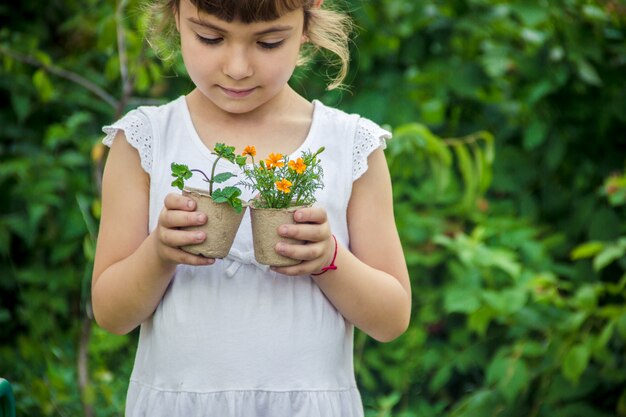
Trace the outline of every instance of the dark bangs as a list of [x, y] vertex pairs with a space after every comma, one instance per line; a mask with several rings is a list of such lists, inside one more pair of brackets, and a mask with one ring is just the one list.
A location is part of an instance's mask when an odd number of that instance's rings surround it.
[[213, 15], [222, 20], [229, 22], [235, 20], [239, 20], [244, 23], [249, 23], [274, 20], [286, 13], [303, 7], [312, 1], [310, 0], [190, 0], [200, 11]]

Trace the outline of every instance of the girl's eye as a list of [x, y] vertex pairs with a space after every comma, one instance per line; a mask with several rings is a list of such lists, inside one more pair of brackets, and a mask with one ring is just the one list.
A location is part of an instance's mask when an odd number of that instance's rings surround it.
[[222, 40], [222, 38], [206, 38], [197, 34], [196, 35], [197, 40], [205, 44], [211, 45], [215, 45], [221, 42]]
[[279, 40], [281, 41], [271, 42], [265, 42], [259, 41], [258, 44], [261, 48], [266, 49], [272, 49], [277, 48], [283, 44], [284, 40]]

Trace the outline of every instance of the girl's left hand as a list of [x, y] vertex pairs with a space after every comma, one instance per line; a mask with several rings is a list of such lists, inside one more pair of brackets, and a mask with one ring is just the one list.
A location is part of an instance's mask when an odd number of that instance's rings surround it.
[[294, 214], [295, 224], [284, 224], [279, 227], [278, 232], [280, 236], [296, 239], [307, 242], [303, 244], [291, 244], [280, 242], [275, 247], [276, 252], [284, 256], [303, 261], [298, 265], [284, 267], [273, 267], [272, 270], [282, 274], [294, 276], [316, 273], [329, 264], [334, 252], [334, 245], [328, 220], [326, 210], [319, 207], [298, 209]]

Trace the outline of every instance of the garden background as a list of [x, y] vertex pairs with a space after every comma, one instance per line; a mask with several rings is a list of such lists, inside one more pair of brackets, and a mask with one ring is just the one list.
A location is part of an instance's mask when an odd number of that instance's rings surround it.
[[[411, 274], [414, 307], [409, 331], [396, 341], [382, 345], [357, 332], [355, 343], [355, 365], [368, 416], [431, 417], [509, 416], [592, 417], [626, 415], [626, 2], [619, 0], [343, 0], [358, 24], [347, 91], [327, 92], [322, 85], [329, 67], [321, 61], [300, 72], [292, 84], [305, 95], [368, 117], [392, 129], [395, 134], [386, 151], [393, 179], [397, 221]], [[180, 63], [164, 67], [143, 40], [145, 22], [136, 1], [52, 0], [1, 3], [0, 12], [0, 375], [13, 383], [19, 416], [121, 416], [137, 335], [113, 336], [94, 325], [89, 308], [89, 288], [99, 213], [99, 177], [105, 155], [100, 128], [139, 104], [161, 103], [188, 92], [191, 86]]]

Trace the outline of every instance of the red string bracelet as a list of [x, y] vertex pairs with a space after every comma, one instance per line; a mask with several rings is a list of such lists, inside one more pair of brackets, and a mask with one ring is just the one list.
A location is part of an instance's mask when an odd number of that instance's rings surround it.
[[329, 265], [325, 267], [323, 267], [319, 273], [315, 273], [309, 274], [313, 276], [318, 276], [323, 274], [329, 270], [335, 270], [338, 268], [337, 267], [334, 263], [336, 259], [338, 251], [338, 246], [336, 238], [334, 234], [332, 236], [334, 240], [335, 246], [333, 257]]

